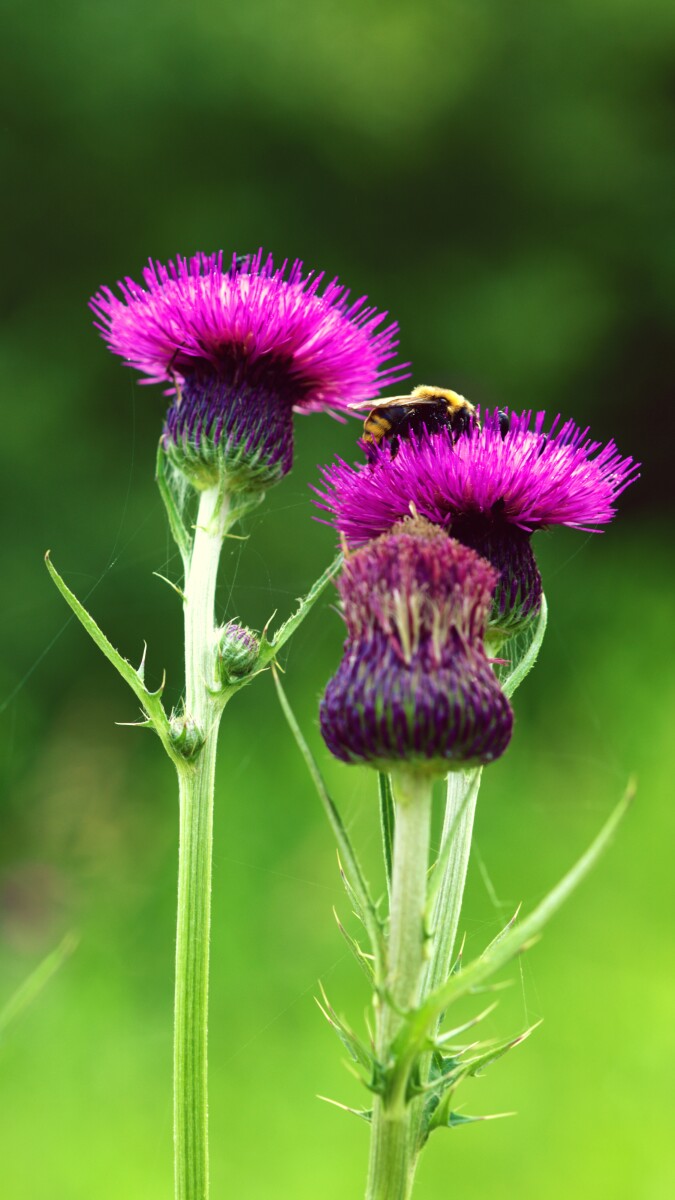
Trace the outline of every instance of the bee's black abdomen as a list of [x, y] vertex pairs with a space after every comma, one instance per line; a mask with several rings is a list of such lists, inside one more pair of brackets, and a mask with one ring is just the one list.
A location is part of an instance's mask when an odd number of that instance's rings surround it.
[[497, 415], [499, 427], [502, 438], [505, 438], [510, 429], [510, 415], [502, 410], [498, 410]]

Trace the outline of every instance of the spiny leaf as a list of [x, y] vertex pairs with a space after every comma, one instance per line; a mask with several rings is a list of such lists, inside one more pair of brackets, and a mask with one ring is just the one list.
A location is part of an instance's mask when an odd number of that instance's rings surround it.
[[357, 1062], [370, 1073], [373, 1069], [374, 1057], [357, 1036], [336, 1013], [328, 1000], [324, 987], [320, 982], [322, 1001], [315, 998], [315, 1002], [326, 1019], [335, 1031], [355, 1062]]
[[129, 686], [140, 701], [144, 712], [152, 722], [165, 750], [175, 764], [183, 763], [181, 757], [176, 752], [172, 744], [169, 721], [160, 699], [165, 685], [165, 675], [157, 691], [152, 692], [144, 685], [145, 651], [138, 671], [116, 650], [78, 599], [65, 583], [53, 565], [48, 551], [45, 560], [48, 571], [54, 583], [87, 633]]
[[157, 571], [153, 571], [152, 574], [167, 584], [179, 597], [183, 603], [187, 603], [187, 598], [183, 590], [161, 573]]
[[393, 864], [393, 852], [395, 821], [395, 811], [393, 793], [389, 776], [382, 772], [378, 772], [378, 780], [381, 832], [388, 893], [390, 896]]
[[448, 1045], [454, 1039], [478, 1024], [494, 1011], [498, 1006], [498, 1001], [490, 1005], [475, 1017], [469, 1020], [463, 1024], [441, 1034], [436, 1036], [435, 1041], [435, 1047], [441, 1048]]
[[308, 769], [337, 841], [340, 855], [345, 865], [349, 883], [358, 904], [364, 924], [370, 939], [375, 961], [375, 976], [378, 980], [383, 978], [382, 964], [384, 951], [381, 927], [375, 906], [338, 809], [329, 794], [317, 764], [303, 737], [278, 676], [277, 670], [273, 668], [274, 682], [284, 714]]
[[483, 952], [483, 956], [488, 955], [500, 942], [514, 925], [522, 907], [522, 901], [518, 905], [513, 915], [502, 929], [488, 945]]
[[357, 941], [348, 932], [340, 920], [337, 912], [334, 908], [334, 915], [339, 930], [346, 942], [360, 967], [364, 972], [370, 984], [373, 984], [373, 975], [372, 956], [363, 951]]
[[455, 846], [455, 835], [468, 807], [474, 800], [480, 787], [483, 767], [475, 767], [463, 773], [466, 779], [466, 789], [460, 805], [455, 813], [450, 827], [443, 841], [440, 853], [432, 868], [431, 879], [427, 897], [427, 914], [432, 914], [450, 856]]
[[473, 1115], [465, 1114], [455, 1111], [450, 1111], [443, 1123], [432, 1123], [431, 1128], [438, 1128], [443, 1127], [452, 1128], [473, 1123], [487, 1121], [512, 1117], [516, 1116], [516, 1112], [509, 1112], [481, 1115]]
[[542, 593], [540, 614], [535, 625], [525, 634], [512, 639], [507, 644], [507, 652], [512, 655], [510, 669], [503, 667], [503, 677], [500, 679], [502, 690], [509, 699], [534, 666], [541, 648], [547, 625], [547, 603], [545, 597]]
[[343, 555], [339, 554], [321, 576], [314, 583], [306, 595], [298, 601], [298, 608], [278, 629], [271, 639], [267, 638], [264, 631], [261, 639], [260, 658], [261, 665], [266, 665], [273, 661], [282, 647], [289, 639], [305, 618], [330, 581], [335, 577], [343, 562]]
[[397, 1070], [407, 1077], [418, 1054], [423, 1050], [430, 1030], [440, 1015], [456, 1000], [483, 987], [493, 974], [519, 954], [543, 928], [547, 922], [587, 875], [611, 840], [633, 799], [635, 788], [631, 780], [622, 799], [587, 850], [572, 868], [533, 911], [514, 926], [487, 952], [452, 977], [426, 1000], [403, 1027], [397, 1040]]
[[489, 1066], [498, 1060], [511, 1050], [524, 1042], [543, 1022], [539, 1021], [515, 1037], [496, 1044], [489, 1047], [480, 1054], [466, 1061], [465, 1065], [467, 1066], [466, 1075], [474, 1077], [480, 1074]]
[[171, 533], [181, 554], [186, 572], [187, 570], [192, 548], [192, 535], [185, 524], [181, 511], [181, 507], [174, 488], [166, 472], [166, 458], [160, 440], [156, 463], [156, 480], [161, 498], [164, 504], [168, 519]]
[[20, 985], [0, 1010], [0, 1035], [8, 1024], [29, 1006], [67, 959], [74, 951], [78, 943], [78, 937], [70, 931], [52, 952], [46, 956], [26, 979]]
[[364, 911], [357, 895], [350, 883], [348, 876], [343, 866], [340, 856], [339, 851], [336, 851], [339, 875], [352, 908], [353, 913], [365, 928], [366, 922]]

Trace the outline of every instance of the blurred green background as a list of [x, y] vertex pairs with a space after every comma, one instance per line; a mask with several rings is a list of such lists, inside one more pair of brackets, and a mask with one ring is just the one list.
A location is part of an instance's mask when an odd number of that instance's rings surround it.
[[[150, 639], [150, 671], [168, 670], [170, 701], [180, 695], [180, 603], [152, 571], [178, 574], [152, 478], [163, 405], [160, 389], [141, 389], [94, 335], [85, 300], [102, 283], [139, 273], [147, 256], [264, 247], [335, 274], [397, 317], [415, 380], [448, 384], [478, 400], [564, 412], [643, 461], [643, 478], [621, 501], [620, 519], [600, 538], [559, 531], [536, 538], [552, 616], [539, 668], [518, 693], [516, 737], [483, 786], [463, 925], [478, 950], [520, 899], [532, 905], [583, 849], [635, 771], [640, 795], [610, 853], [514, 975], [488, 1031], [507, 1033], [543, 1016], [539, 1033], [462, 1097], [468, 1112], [518, 1111], [518, 1118], [435, 1135], [419, 1172], [418, 1200], [450, 1196], [661, 1200], [671, 1196], [673, 1000], [666, 953], [672, 904], [673, 572], [669, 491], [673, 437], [672, 364], [666, 353], [673, 306], [672, 104], [675, 10], [666, 0], [502, 0], [338, 0], [310, 5], [258, 0], [249, 3], [9, 0], [3, 7], [4, 316], [2, 325], [3, 647], [0, 668], [0, 1004], [68, 929], [80, 931], [78, 951], [0, 1042], [0, 1148], [3, 1194], [12, 1200], [164, 1200], [171, 1195], [171, 1021], [177, 818], [172, 771], [150, 735], [113, 724], [137, 718], [134, 700], [68, 616], [41, 563], [46, 548], [117, 646], [133, 658]], [[318, 1092], [359, 1106], [364, 1100], [312, 999], [320, 976], [335, 1006], [358, 1024], [368, 998], [330, 915], [333, 902], [345, 916], [330, 835], [266, 677], [233, 702], [223, 726], [216, 820], [211, 1042], [213, 1197], [340, 1200], [363, 1193], [367, 1128], [315, 1099]], [[332, 532], [313, 521], [308, 485], [334, 450], [352, 456], [355, 430], [318, 417], [297, 421], [297, 466], [225, 553], [219, 609], [259, 627], [276, 608], [283, 615], [333, 554]], [[326, 600], [292, 642], [286, 687], [368, 862], [376, 864], [377, 825], [371, 778], [330, 762], [316, 732], [316, 702], [341, 650], [341, 625]]]

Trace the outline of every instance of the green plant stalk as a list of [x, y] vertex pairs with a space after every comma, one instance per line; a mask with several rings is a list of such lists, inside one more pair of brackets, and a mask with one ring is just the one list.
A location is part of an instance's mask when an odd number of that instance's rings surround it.
[[424, 966], [426, 940], [425, 915], [431, 820], [432, 780], [422, 775], [401, 772], [393, 778], [396, 812], [391, 887], [390, 918], [386, 982], [379, 999], [377, 1015], [376, 1054], [385, 1071], [382, 1094], [376, 1095], [372, 1115], [371, 1145], [366, 1200], [408, 1200], [412, 1186], [415, 1158], [411, 1151], [411, 1108], [405, 1095], [388, 1087], [388, 1070], [392, 1044], [402, 1024], [402, 1014], [418, 1004]]
[[[431, 952], [425, 968], [420, 995], [422, 1002], [446, 981], [452, 969], [469, 861], [476, 805], [481, 779], [482, 767], [450, 772], [447, 779], [446, 804], [437, 869], [441, 871], [440, 880], [431, 880], [436, 889], [430, 914]], [[423, 1143], [421, 1129], [424, 1107], [424, 1096], [413, 1102], [410, 1126], [412, 1172]], [[420, 1082], [423, 1086], [428, 1080], [432, 1058], [431, 1053], [422, 1058], [420, 1065]]]
[[216, 580], [221, 549], [227, 526], [227, 509], [220, 489], [212, 488], [201, 493], [193, 546], [186, 572], [184, 620], [185, 628], [186, 714], [197, 723], [205, 740], [196, 760], [179, 766], [180, 822], [176, 955], [174, 1045], [174, 1155], [176, 1200], [207, 1200], [209, 1190], [207, 1041], [213, 809], [217, 736], [223, 704], [214, 694], [215, 625], [214, 612]]
[[452, 967], [467, 875], [476, 805], [482, 770], [479, 766], [468, 770], [450, 772], [447, 779], [446, 804], [439, 856], [445, 863], [441, 867], [442, 873], [430, 919], [433, 938], [431, 955], [425, 973], [422, 991], [424, 998], [446, 981]]

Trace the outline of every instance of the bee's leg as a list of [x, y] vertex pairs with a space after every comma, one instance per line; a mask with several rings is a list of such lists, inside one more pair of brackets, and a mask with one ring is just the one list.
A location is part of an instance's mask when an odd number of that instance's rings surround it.
[[538, 456], [541, 456], [548, 442], [548, 435], [544, 434], [541, 438]]
[[388, 439], [388, 444], [390, 448], [392, 460], [397, 455], [399, 448], [400, 444], [400, 440], [398, 436], [394, 435]]
[[365, 452], [367, 462], [372, 465], [377, 461], [378, 443], [371, 437], [360, 439], [359, 445], [361, 445]]
[[473, 414], [467, 409], [463, 408], [455, 413], [451, 427], [455, 442], [463, 434], [471, 430], [473, 423]]

